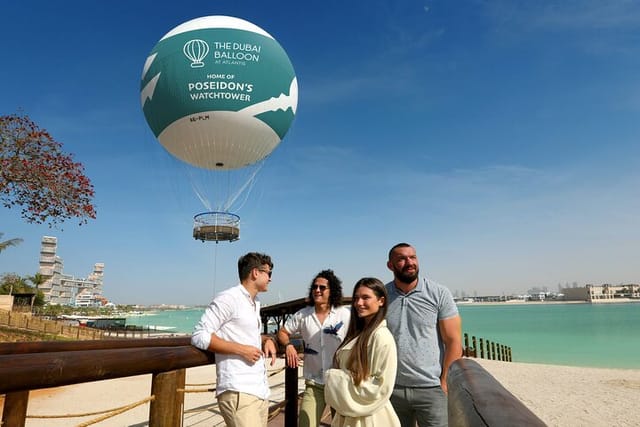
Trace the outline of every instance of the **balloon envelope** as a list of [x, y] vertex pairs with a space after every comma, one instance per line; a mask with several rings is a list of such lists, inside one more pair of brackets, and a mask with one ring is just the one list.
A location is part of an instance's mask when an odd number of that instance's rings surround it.
[[268, 156], [286, 134], [294, 118], [297, 106], [298, 88], [293, 67], [286, 53], [275, 39], [259, 27], [242, 19], [224, 16], [207, 16], [186, 22], [173, 29], [158, 42], [145, 62], [141, 85], [141, 102], [146, 120], [158, 140], [172, 155], [191, 165], [207, 169], [236, 169], [252, 164]]

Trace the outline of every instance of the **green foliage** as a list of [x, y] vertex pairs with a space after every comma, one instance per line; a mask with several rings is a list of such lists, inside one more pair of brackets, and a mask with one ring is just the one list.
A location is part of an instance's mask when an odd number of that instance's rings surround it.
[[[15, 238], [5, 241], [0, 241], [0, 252], [11, 246], [15, 246], [23, 241], [23, 239], [19, 238]], [[1, 240], [4, 234], [5, 233], [0, 232], [0, 238]]]
[[7, 273], [9, 274], [4, 274], [0, 280], [0, 294], [8, 295], [9, 294], [21, 293], [34, 292], [33, 288], [27, 284], [26, 280], [16, 274], [12, 273]]
[[[6, 295], [20, 293], [35, 293], [36, 295], [34, 302], [34, 306], [43, 306], [45, 303], [43, 292], [36, 287], [28, 284], [27, 281], [31, 281], [30, 277], [24, 278], [14, 273], [8, 273], [0, 277], [0, 295]], [[35, 274], [39, 276], [39, 273]]]

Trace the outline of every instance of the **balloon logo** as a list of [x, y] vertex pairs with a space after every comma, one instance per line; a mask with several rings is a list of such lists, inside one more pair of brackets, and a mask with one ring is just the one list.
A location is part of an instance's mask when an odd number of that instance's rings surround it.
[[183, 48], [183, 52], [186, 57], [191, 60], [191, 68], [200, 68], [204, 66], [203, 60], [209, 52], [209, 47], [207, 43], [203, 40], [195, 39], [196, 40], [191, 40], [185, 44]]
[[194, 167], [216, 171], [242, 168], [266, 158], [279, 144], [289, 129], [295, 116], [298, 99], [298, 84], [293, 67], [285, 51], [273, 37], [261, 28], [245, 20], [226, 16], [207, 16], [194, 19], [177, 26], [162, 37], [152, 50], [144, 64], [141, 83], [141, 103], [145, 118], [155, 137], [170, 154]]

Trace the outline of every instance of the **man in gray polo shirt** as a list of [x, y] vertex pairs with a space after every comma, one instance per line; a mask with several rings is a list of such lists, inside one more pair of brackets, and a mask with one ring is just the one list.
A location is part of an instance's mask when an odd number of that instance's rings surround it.
[[461, 321], [457, 307], [449, 290], [419, 274], [419, 264], [415, 249], [407, 243], [399, 243], [390, 249], [387, 267], [394, 273], [394, 280], [386, 285], [389, 297], [387, 324], [396, 341], [398, 352], [398, 367], [395, 387], [391, 398], [391, 402], [401, 422], [402, 427], [415, 427], [416, 421], [420, 427], [448, 425], [447, 402], [447, 374], [450, 364], [462, 356]]

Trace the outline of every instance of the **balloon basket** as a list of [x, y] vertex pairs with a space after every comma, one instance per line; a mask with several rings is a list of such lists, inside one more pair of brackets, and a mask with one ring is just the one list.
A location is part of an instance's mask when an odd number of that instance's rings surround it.
[[239, 230], [240, 216], [226, 212], [205, 212], [194, 216], [193, 236], [195, 240], [208, 241], [215, 241], [216, 243], [220, 241], [235, 241], [239, 239]]

